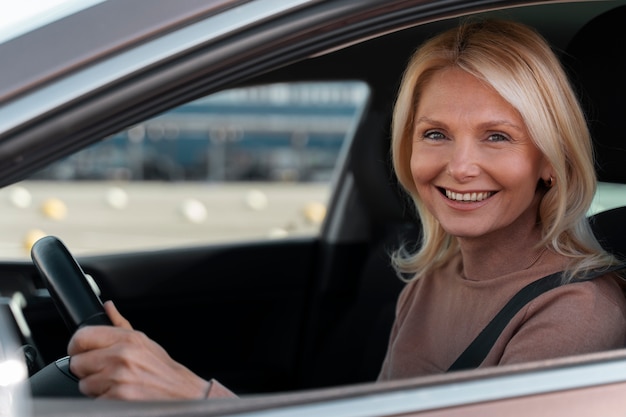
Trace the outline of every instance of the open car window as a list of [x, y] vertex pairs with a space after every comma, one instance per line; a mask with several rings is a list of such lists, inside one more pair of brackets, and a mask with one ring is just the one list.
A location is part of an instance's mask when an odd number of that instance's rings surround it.
[[77, 254], [98, 254], [212, 243], [317, 236], [324, 218], [334, 173], [342, 152], [358, 122], [368, 96], [367, 86], [361, 82], [340, 81], [336, 82], [282, 83], [229, 90], [193, 101], [131, 127], [47, 167], [24, 181], [1, 190], [7, 215], [0, 251], [0, 257], [7, 259], [28, 258], [31, 244], [44, 235], [61, 235]]

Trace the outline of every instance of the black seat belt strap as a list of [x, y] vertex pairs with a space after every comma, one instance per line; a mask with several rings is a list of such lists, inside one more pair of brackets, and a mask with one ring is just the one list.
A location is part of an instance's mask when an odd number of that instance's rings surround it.
[[[562, 278], [563, 270], [537, 280], [529, 284], [516, 293], [449, 368], [448, 371], [477, 368], [483, 361], [506, 326], [516, 313], [520, 311], [523, 306], [538, 296], [549, 290], [559, 287], [562, 283]], [[616, 270], [622, 269], [626, 267], [623, 263], [612, 267], [588, 274], [585, 278], [579, 279], [573, 282], [587, 281]]]

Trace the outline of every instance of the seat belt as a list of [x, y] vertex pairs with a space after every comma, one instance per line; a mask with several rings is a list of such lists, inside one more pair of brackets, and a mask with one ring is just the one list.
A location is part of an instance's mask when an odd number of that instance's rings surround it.
[[[477, 368], [483, 361], [508, 323], [521, 308], [533, 299], [547, 291], [558, 287], [562, 285], [562, 276], [564, 271], [560, 271], [539, 279], [529, 284], [516, 293], [456, 360], [447, 371], [463, 370]], [[593, 271], [583, 278], [577, 280], [571, 283], [587, 281], [614, 271], [626, 268], [626, 264], [619, 264], [599, 271]]]

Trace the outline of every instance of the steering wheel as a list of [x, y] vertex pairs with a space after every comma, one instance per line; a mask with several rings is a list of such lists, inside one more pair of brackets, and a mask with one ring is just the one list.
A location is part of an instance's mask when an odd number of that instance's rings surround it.
[[[104, 309], [101, 301], [88, 281], [81, 267], [63, 243], [57, 238], [53, 236], [46, 236], [36, 241], [31, 250], [31, 258], [41, 275], [55, 305], [72, 335], [79, 328], [86, 325], [112, 325]], [[32, 396], [53, 397], [66, 396], [84, 396], [78, 389], [78, 379], [69, 371], [69, 357], [64, 357], [46, 366], [30, 377]]]

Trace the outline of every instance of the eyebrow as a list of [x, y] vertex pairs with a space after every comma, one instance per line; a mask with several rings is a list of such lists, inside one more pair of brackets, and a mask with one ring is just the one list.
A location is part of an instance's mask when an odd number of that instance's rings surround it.
[[526, 128], [522, 126], [518, 126], [517, 124], [512, 123], [507, 120], [503, 119], [501, 120], [494, 120], [492, 121], [479, 124], [480, 127], [484, 128], [488, 128], [493, 126], [497, 126], [504, 125], [515, 129], [521, 132], [525, 132]]
[[[526, 132], [526, 128], [510, 122], [509, 120], [503, 119], [498, 119], [485, 122], [478, 125], [481, 129], [486, 129], [491, 127], [504, 125], [510, 127], [519, 131], [520, 132]], [[415, 120], [415, 125], [422, 123], [429, 123], [435, 125], [446, 125], [446, 123], [430, 118], [426, 116], [422, 116]]]

